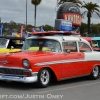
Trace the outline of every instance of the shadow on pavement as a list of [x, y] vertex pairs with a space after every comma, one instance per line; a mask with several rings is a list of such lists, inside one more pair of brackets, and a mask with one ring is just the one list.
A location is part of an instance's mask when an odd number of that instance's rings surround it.
[[[15, 82], [11, 82], [7, 81], [9, 82], [4, 81], [0, 81], [0, 88], [11, 88], [21, 90], [26, 90], [37, 89], [41, 89], [43, 88], [38, 88], [36, 87], [36, 83], [25, 83]], [[90, 80], [86, 77], [81, 77], [81, 78], [67, 79], [68, 80], [58, 81], [60, 82], [56, 81], [52, 81], [49, 86], [49, 87], [58, 86], [65, 85], [66, 84], [70, 85], [68, 84], [79, 83], [80, 83], [84, 81], [92, 81], [94, 80]]]

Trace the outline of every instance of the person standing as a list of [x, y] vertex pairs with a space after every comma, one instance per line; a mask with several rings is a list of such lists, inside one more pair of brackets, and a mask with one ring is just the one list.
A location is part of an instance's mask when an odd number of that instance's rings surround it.
[[[15, 37], [20, 37], [20, 32], [18, 30], [17, 33], [16, 32]], [[16, 43], [20, 43], [20, 40], [16, 40]]]
[[28, 34], [29, 35], [27, 31], [27, 29], [23, 34], [23, 36], [21, 37], [28, 38]]

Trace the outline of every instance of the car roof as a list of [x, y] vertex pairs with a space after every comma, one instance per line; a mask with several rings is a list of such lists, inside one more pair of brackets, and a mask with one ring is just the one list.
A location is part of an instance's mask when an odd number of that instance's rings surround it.
[[21, 40], [25, 40], [25, 38], [19, 37], [7, 36], [0, 36], [0, 38], [11, 39], [17, 40], [17, 39]]
[[89, 44], [90, 43], [86, 40], [80, 37], [72, 36], [33, 36], [31, 37], [26, 38], [29, 39], [33, 39], [37, 38], [46, 39], [54, 39], [60, 41], [64, 40], [67, 41], [68, 40], [69, 41], [73, 41], [71, 40], [76, 41], [83, 41]]

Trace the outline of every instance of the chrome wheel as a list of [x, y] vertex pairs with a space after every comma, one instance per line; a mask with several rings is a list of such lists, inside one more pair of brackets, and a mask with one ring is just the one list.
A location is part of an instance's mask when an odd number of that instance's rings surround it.
[[49, 69], [42, 69], [39, 71], [38, 78], [38, 87], [47, 87], [49, 85], [51, 77]]
[[99, 74], [99, 67], [98, 66], [94, 66], [91, 73], [89, 77], [91, 78], [89, 79], [94, 79], [94, 80], [98, 78]]
[[41, 73], [40, 79], [42, 84], [46, 85], [47, 83], [48, 85], [49, 79], [49, 72], [47, 70], [43, 70]]
[[97, 67], [96, 65], [93, 69], [93, 75], [94, 77], [98, 77], [99, 71], [98, 65]]

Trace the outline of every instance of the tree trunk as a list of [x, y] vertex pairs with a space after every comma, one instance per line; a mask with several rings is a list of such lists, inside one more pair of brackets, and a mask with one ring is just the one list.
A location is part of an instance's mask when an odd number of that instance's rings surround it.
[[35, 4], [35, 8], [34, 17], [34, 27], [36, 27], [36, 6]]
[[88, 19], [88, 34], [90, 34], [90, 25], [91, 13], [89, 11], [87, 15]]

